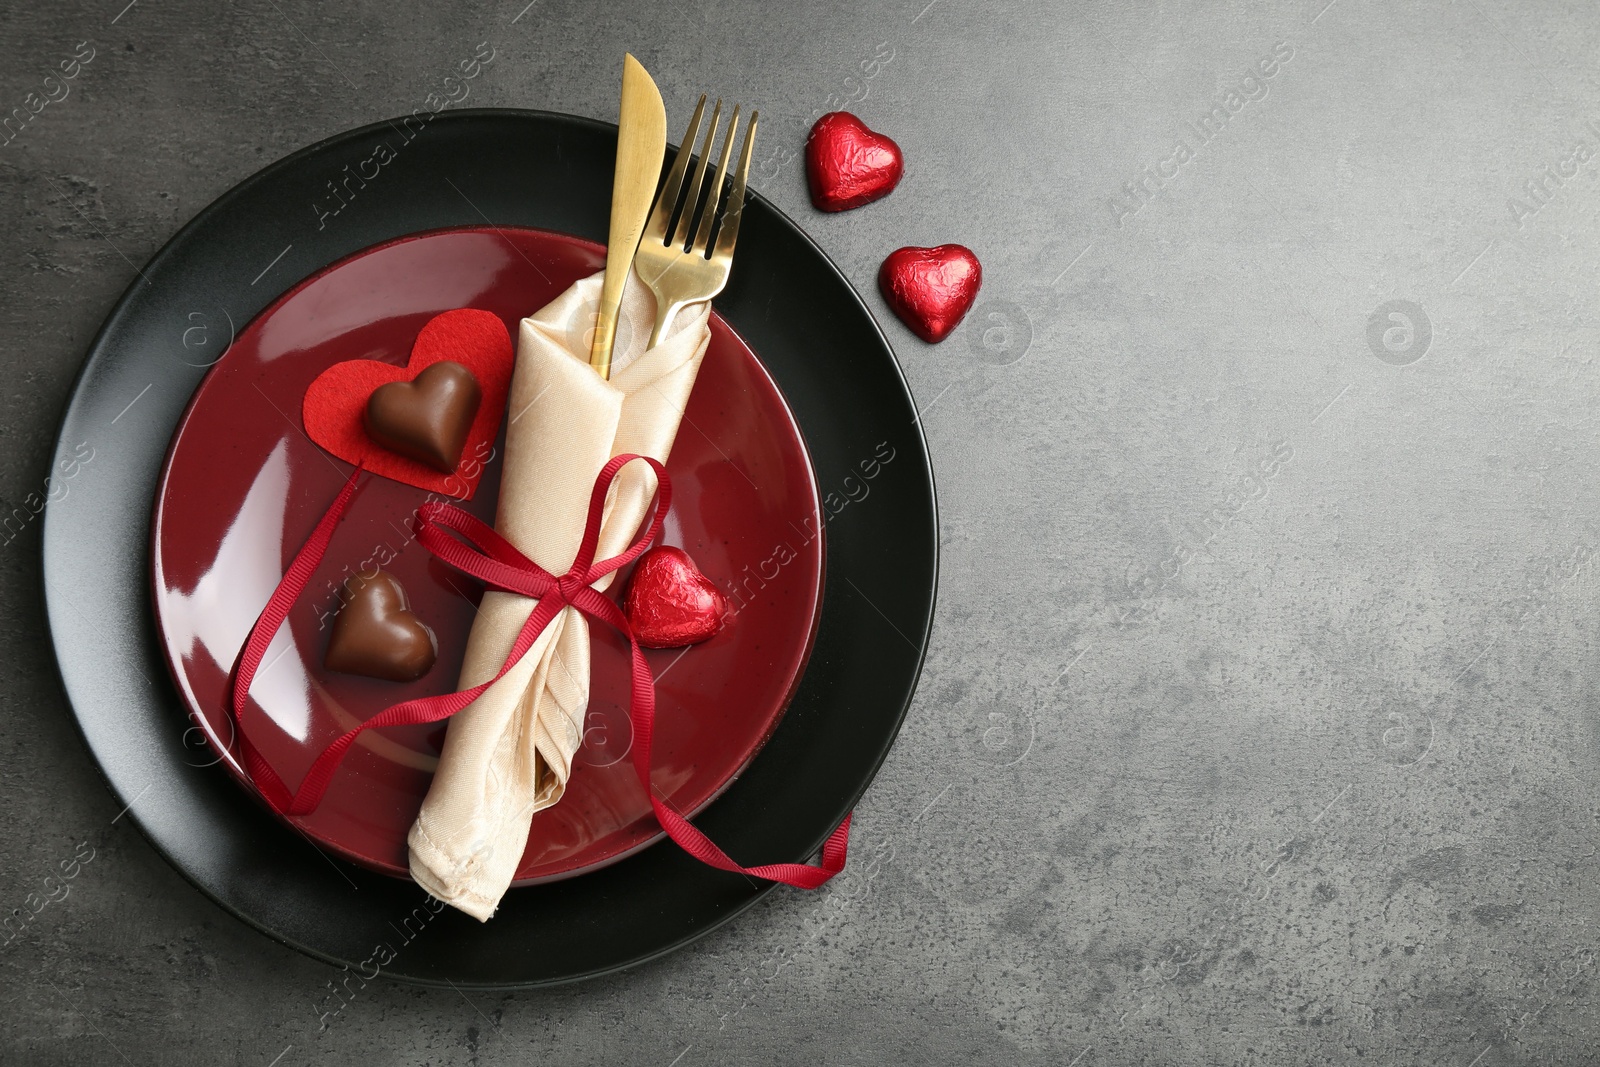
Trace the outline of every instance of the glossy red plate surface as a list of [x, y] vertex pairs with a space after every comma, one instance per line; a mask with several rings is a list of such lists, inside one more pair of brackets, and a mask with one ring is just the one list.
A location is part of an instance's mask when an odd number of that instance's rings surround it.
[[[499, 313], [515, 340], [517, 321], [604, 265], [601, 247], [543, 231], [466, 229], [420, 235], [364, 251], [298, 285], [248, 326], [202, 382], [174, 436], [158, 492], [153, 527], [154, 602], [163, 649], [179, 690], [224, 765], [241, 778], [226, 707], [227, 676], [245, 636], [291, 559], [351, 469], [313, 445], [301, 431], [300, 400], [311, 381], [333, 363], [360, 357], [404, 364], [420, 327], [437, 313], [463, 306]], [[817, 490], [803, 442], [781, 395], [742, 340], [714, 315], [711, 343], [668, 463], [675, 494], [662, 541], [684, 548], [738, 609], [721, 634], [691, 649], [648, 652], [658, 682], [653, 781], [673, 806], [692, 813], [716, 797], [749, 763], [779, 721], [808, 656], [820, 602], [823, 557]], [[412, 543], [408, 522], [425, 493], [386, 479], [368, 478], [314, 578], [275, 641], [252, 688], [252, 739], [292, 788], [324, 746], [355, 723], [402, 699], [453, 691], [480, 590]], [[628, 756], [627, 644], [607, 628], [594, 624], [594, 683], [583, 745], [564, 800], [534, 817], [517, 885], [570, 876], [619, 859], [661, 837]], [[405, 838], [427, 789], [446, 728], [437, 724], [363, 733], [315, 813], [290, 820], [314, 840], [364, 865], [406, 877]], [[404, 584], [414, 609], [439, 635], [439, 661], [426, 677], [407, 686], [331, 673], [321, 667], [339, 582], [369, 561], [380, 563]], [[468, 510], [491, 522], [499, 485], [499, 462], [494, 460]], [[780, 544], [796, 557], [776, 566]]]

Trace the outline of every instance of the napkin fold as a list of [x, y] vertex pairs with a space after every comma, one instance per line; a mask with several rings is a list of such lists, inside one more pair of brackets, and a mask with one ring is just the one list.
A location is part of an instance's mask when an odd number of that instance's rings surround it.
[[[611, 379], [603, 380], [588, 364], [589, 342], [604, 273], [581, 280], [522, 324], [508, 406], [506, 447], [495, 529], [552, 575], [570, 570], [580, 544], [596, 477], [610, 457], [631, 452], [666, 461], [709, 341], [709, 302], [681, 310], [661, 344], [644, 352], [655, 316], [655, 299], [634, 275], [623, 296]], [[503, 678], [450, 720], [436, 775], [408, 839], [411, 875], [429, 894], [483, 921], [493, 914], [521, 862], [533, 814], [561, 800], [581, 741], [590, 683], [590, 637], [586, 618], [570, 605], [557, 614], [526, 654]], [[517, 594], [486, 591], [471, 631], [458, 688], [469, 688], [495, 676], [537, 601]], [[654, 496], [657, 479], [646, 463], [624, 466], [607, 497], [596, 560], [618, 555], [631, 544]], [[604, 590], [611, 574], [594, 584]]]

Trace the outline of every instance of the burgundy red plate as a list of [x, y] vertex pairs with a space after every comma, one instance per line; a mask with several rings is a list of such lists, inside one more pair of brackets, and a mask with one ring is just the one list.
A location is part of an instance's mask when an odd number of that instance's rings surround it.
[[[227, 676], [250, 627], [293, 556], [351, 469], [312, 444], [301, 429], [300, 400], [313, 378], [335, 363], [360, 357], [405, 364], [420, 326], [441, 311], [470, 306], [498, 313], [515, 339], [517, 321], [603, 265], [603, 248], [576, 238], [537, 230], [472, 228], [422, 234], [365, 250], [304, 281], [252, 321], [203, 381], [173, 437], [157, 495], [152, 537], [154, 600], [162, 647], [179, 691], [225, 767], [243, 781], [227, 707]], [[672, 806], [693, 814], [738, 777], [776, 727], [805, 666], [818, 616], [824, 562], [817, 488], [802, 438], [780, 393], [744, 342], [714, 314], [711, 342], [668, 465], [675, 491], [663, 541], [684, 548], [738, 609], [715, 638], [686, 650], [649, 651], [659, 694], [653, 781]], [[453, 691], [479, 590], [412, 543], [408, 521], [426, 494], [392, 481], [371, 477], [360, 491], [314, 579], [277, 637], [252, 688], [252, 740], [292, 788], [326, 743], [397, 700]], [[626, 642], [594, 625], [594, 684], [582, 748], [564, 800], [535, 816], [516, 885], [573, 876], [618, 860], [661, 837], [630, 763]], [[315, 813], [291, 820], [306, 836], [359, 863], [397, 876], [407, 875], [405, 837], [426, 792], [446, 728], [440, 724], [363, 733]], [[377, 561], [403, 582], [415, 611], [439, 634], [439, 662], [420, 682], [403, 685], [329, 673], [321, 665], [342, 576]], [[491, 522], [500, 479], [496, 459], [468, 509]], [[749, 559], [770, 560], [780, 544], [796, 555], [782, 567], [746, 574]]]

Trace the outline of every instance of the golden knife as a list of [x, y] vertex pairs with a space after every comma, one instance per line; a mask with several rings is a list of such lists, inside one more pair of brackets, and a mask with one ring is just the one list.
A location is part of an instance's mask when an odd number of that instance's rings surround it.
[[618, 316], [623, 292], [659, 180], [666, 143], [666, 121], [663, 99], [649, 74], [630, 53], [624, 60], [617, 150], [605, 274], [589, 362], [603, 378], [609, 378]]

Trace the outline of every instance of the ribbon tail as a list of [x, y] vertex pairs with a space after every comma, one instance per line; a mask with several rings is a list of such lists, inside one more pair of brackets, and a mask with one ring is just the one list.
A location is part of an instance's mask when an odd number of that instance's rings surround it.
[[668, 806], [653, 788], [650, 771], [655, 705], [654, 681], [640, 646], [624, 624], [632, 647], [633, 685], [631, 697], [630, 718], [634, 730], [633, 763], [637, 774], [649, 797], [656, 819], [671, 840], [701, 862], [725, 871], [756, 877], [807, 890], [819, 888], [840, 872], [846, 864], [851, 816], [847, 815], [824, 843], [821, 865], [785, 863], [746, 867], [736, 862], [682, 815]]
[[358, 466], [350, 475], [335, 500], [319, 521], [296, 555], [253, 626], [235, 665], [231, 699], [231, 709], [243, 764], [258, 790], [275, 810], [284, 811], [291, 801], [290, 794], [277, 774], [248, 740], [243, 725], [243, 713], [248, 701], [249, 690], [269, 646], [320, 563], [352, 499], [364, 469]]

